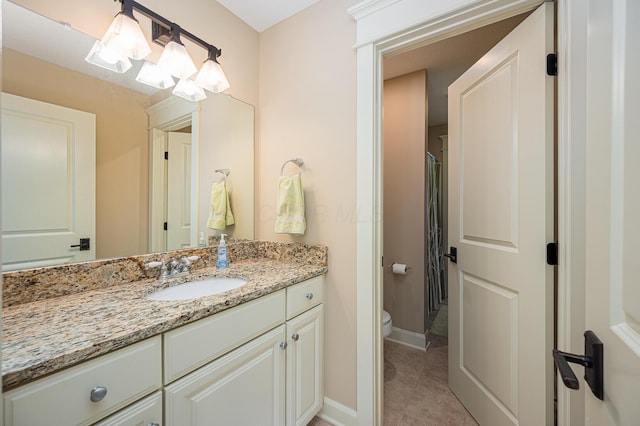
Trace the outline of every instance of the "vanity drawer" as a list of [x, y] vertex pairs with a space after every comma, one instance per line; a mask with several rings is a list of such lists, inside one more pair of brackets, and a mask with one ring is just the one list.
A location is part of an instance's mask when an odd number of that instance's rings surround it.
[[[157, 336], [52, 375], [8, 392], [4, 394], [5, 426], [40, 425], [52, 424], [59, 425], [87, 425], [95, 422], [152, 392], [161, 387], [161, 337]], [[91, 401], [92, 394], [97, 400], [96, 387], [106, 388], [106, 393], [102, 399], [95, 402]]]
[[287, 288], [287, 320], [288, 320], [317, 305], [324, 302], [324, 276], [318, 276]]
[[281, 324], [285, 321], [285, 289], [277, 292], [240, 305], [207, 318], [168, 332], [164, 334], [164, 382], [167, 384], [205, 364], [248, 341]]

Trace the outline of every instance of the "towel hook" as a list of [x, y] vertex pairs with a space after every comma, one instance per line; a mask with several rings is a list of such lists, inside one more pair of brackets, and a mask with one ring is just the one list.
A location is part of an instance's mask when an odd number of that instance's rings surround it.
[[285, 161], [282, 166], [281, 169], [281, 175], [283, 175], [286, 164], [290, 162], [294, 164], [299, 167], [302, 167], [304, 164], [304, 162], [302, 158], [297, 157]]

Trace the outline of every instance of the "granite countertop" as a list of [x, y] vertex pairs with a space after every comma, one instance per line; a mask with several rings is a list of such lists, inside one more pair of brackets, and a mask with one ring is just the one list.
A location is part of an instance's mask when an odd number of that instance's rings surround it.
[[[326, 265], [308, 264], [292, 261], [259, 258], [240, 260], [232, 263], [227, 270], [218, 270], [214, 267], [206, 267], [198, 270], [188, 277], [175, 278], [165, 282], [153, 278], [36, 301], [3, 308], [2, 317], [2, 375], [4, 389], [8, 390], [43, 376], [123, 347], [254, 299], [327, 272]], [[227, 292], [201, 298], [181, 301], [151, 301], [144, 298], [148, 293], [185, 281], [214, 276], [242, 278], [248, 281], [246, 285]]]

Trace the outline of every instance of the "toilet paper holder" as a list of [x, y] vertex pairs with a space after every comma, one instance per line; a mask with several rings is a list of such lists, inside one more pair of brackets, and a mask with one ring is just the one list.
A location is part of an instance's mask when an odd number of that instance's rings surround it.
[[[393, 269], [393, 267], [396, 263], [397, 262], [392, 262], [392, 264], [387, 266], [389, 268]], [[406, 270], [409, 270], [413, 268], [412, 266], [408, 266], [407, 264]]]

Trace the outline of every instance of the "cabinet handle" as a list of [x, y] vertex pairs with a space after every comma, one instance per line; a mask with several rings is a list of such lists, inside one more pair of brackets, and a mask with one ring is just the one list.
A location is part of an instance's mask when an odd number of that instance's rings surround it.
[[160, 426], [160, 424], [158, 423], [150, 423], [146, 426]]
[[107, 387], [97, 386], [91, 390], [90, 396], [90, 400], [93, 402], [99, 402], [103, 400], [107, 394]]
[[279, 347], [280, 345], [280, 348], [284, 350], [285, 349], [287, 348], [287, 343], [285, 342], [280, 342]]
[[291, 337], [293, 340], [297, 342], [299, 339], [299, 335], [297, 334], [293, 334]]
[[313, 293], [310, 292], [306, 294], [305, 297], [310, 300], [313, 299], [314, 296]]

